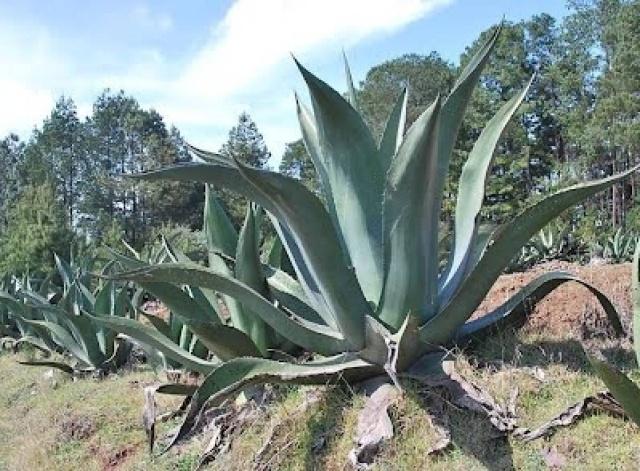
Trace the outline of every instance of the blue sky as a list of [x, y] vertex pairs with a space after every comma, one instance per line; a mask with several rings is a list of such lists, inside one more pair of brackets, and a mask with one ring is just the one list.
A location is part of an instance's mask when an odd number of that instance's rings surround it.
[[0, 104], [0, 136], [14, 131], [24, 138], [44, 119], [61, 93], [73, 97], [82, 116], [89, 114], [95, 97], [105, 88], [122, 89], [136, 97], [144, 107], [155, 107], [170, 124], [175, 124], [193, 144], [217, 151], [242, 110], [250, 113], [259, 126], [277, 162], [286, 143], [298, 137], [292, 91], [305, 89], [288, 53], [292, 52], [310, 69], [337, 87], [342, 87], [341, 49], [347, 51], [356, 81], [362, 79], [369, 67], [407, 52], [425, 53], [436, 50], [453, 63], [479, 33], [503, 17], [514, 22], [545, 11], [559, 18], [566, 13], [563, 0], [225, 0], [210, 1], [132, 0], [93, 1], [63, 0], [0, 0]]

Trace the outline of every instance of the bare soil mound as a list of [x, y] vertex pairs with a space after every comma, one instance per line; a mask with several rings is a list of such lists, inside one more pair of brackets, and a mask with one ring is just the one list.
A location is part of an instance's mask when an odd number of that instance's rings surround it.
[[[613, 265], [603, 264], [580, 265], [566, 262], [553, 261], [538, 265], [525, 272], [505, 275], [501, 276], [476, 312], [474, 317], [485, 313], [500, 305], [537, 276], [550, 271], [568, 271], [578, 276], [604, 292], [618, 309], [625, 326], [630, 325], [631, 313], [631, 263]], [[575, 283], [566, 283], [555, 290], [533, 308], [526, 328], [528, 332], [540, 332], [561, 336], [583, 335], [585, 326], [597, 325], [604, 317], [604, 312], [595, 298], [586, 288]]]

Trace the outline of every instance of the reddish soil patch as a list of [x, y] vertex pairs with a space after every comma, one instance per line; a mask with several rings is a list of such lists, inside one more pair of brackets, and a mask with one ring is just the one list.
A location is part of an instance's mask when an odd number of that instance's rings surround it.
[[[631, 317], [631, 263], [612, 265], [581, 265], [555, 261], [539, 265], [526, 272], [510, 274], [501, 276], [476, 312], [475, 316], [485, 313], [507, 300], [521, 288], [538, 276], [549, 271], [559, 270], [571, 272], [599, 289], [607, 295], [620, 312], [624, 325], [629, 326]], [[584, 323], [604, 318], [604, 313], [593, 295], [585, 288], [575, 283], [568, 282], [562, 285], [535, 306], [525, 329], [530, 332], [541, 332], [558, 336], [579, 335]]]

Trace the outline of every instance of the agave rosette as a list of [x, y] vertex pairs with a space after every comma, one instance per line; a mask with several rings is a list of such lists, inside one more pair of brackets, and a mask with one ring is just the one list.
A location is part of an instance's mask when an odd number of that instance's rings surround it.
[[[497, 29], [470, 61], [446, 97], [438, 97], [405, 132], [407, 90], [402, 92], [391, 112], [380, 140], [377, 144], [359, 111], [351, 81], [346, 99], [297, 62], [310, 94], [313, 112], [296, 99], [298, 116], [305, 144], [318, 173], [324, 202], [298, 181], [278, 173], [254, 168], [196, 148], [191, 149], [204, 163], [188, 163], [139, 175], [143, 180], [197, 181], [234, 191], [262, 206], [268, 212], [296, 273], [289, 294], [313, 310], [313, 316], [276, 304], [256, 287], [230, 276], [212, 264], [208, 268], [185, 261], [144, 267], [116, 275], [121, 279], [145, 283], [199, 286], [234, 298], [275, 332], [318, 357], [304, 363], [290, 363], [262, 357], [233, 357], [213, 368], [195, 394], [176, 441], [191, 428], [205, 402], [215, 405], [249, 384], [259, 382], [321, 383], [338, 376], [353, 380], [380, 374], [396, 375], [440, 362], [442, 347], [486, 333], [506, 323], [520, 324], [527, 315], [522, 303], [529, 297], [540, 298], [566, 281], [578, 281], [594, 292], [617, 331], [622, 329], [615, 308], [600, 291], [566, 272], [544, 274], [494, 311], [470, 322], [471, 315], [509, 262], [536, 233], [561, 212], [631, 174], [637, 167], [615, 176], [570, 187], [551, 194], [487, 235], [479, 226], [485, 184], [500, 135], [526, 95], [529, 85], [504, 104], [487, 124], [470, 153], [459, 180], [452, 247], [444, 269], [439, 269], [439, 228], [443, 190], [455, 141], [473, 90], [501, 30]], [[267, 267], [278, 276], [280, 269]]]

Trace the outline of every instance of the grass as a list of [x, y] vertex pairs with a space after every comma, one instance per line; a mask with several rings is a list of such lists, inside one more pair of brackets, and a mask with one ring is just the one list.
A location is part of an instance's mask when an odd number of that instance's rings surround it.
[[[13, 355], [3, 353], [0, 357], [0, 375], [3, 379], [0, 395], [0, 470], [51, 469], [191, 470], [206, 442], [204, 436], [194, 438], [170, 453], [150, 459], [140, 423], [142, 386], [158, 379], [149, 371], [130, 371], [103, 380], [85, 379], [74, 382], [58, 374], [52, 379], [45, 376], [46, 369], [18, 365]], [[570, 470], [637, 469], [640, 458], [640, 431], [631, 423], [604, 415], [594, 415], [545, 439], [526, 444], [517, 440], [497, 437], [484, 417], [446, 407], [452, 433], [453, 448], [437, 457], [426, 455], [436, 438], [424, 409], [428, 399], [416, 384], [407, 384], [406, 394], [391, 409], [396, 436], [382, 448], [374, 468], [381, 470], [414, 469], [453, 470], [529, 470], [548, 469], [544, 455], [553, 454]], [[349, 470], [346, 457], [352, 446], [359, 411], [365, 399], [345, 387], [321, 388], [319, 401], [308, 403], [309, 388], [279, 387], [277, 401], [258, 419], [254, 420], [234, 442], [230, 450], [206, 467], [213, 470], [251, 469], [306, 470], [310, 469]], [[571, 404], [604, 387], [590, 372], [578, 343], [569, 339], [551, 339], [527, 335], [519, 337], [509, 336], [487, 344], [473, 356], [457, 355], [456, 362], [458, 371], [490, 391], [499, 402], [506, 401], [515, 385], [519, 390], [517, 411], [525, 426], [537, 426]], [[611, 347], [610, 358], [620, 366], [628, 369], [633, 363], [628, 350]], [[160, 405], [166, 409], [177, 404], [175, 399], [160, 398]], [[267, 440], [269, 444], [258, 459], [255, 454]], [[176, 423], [163, 425], [164, 432]]]

